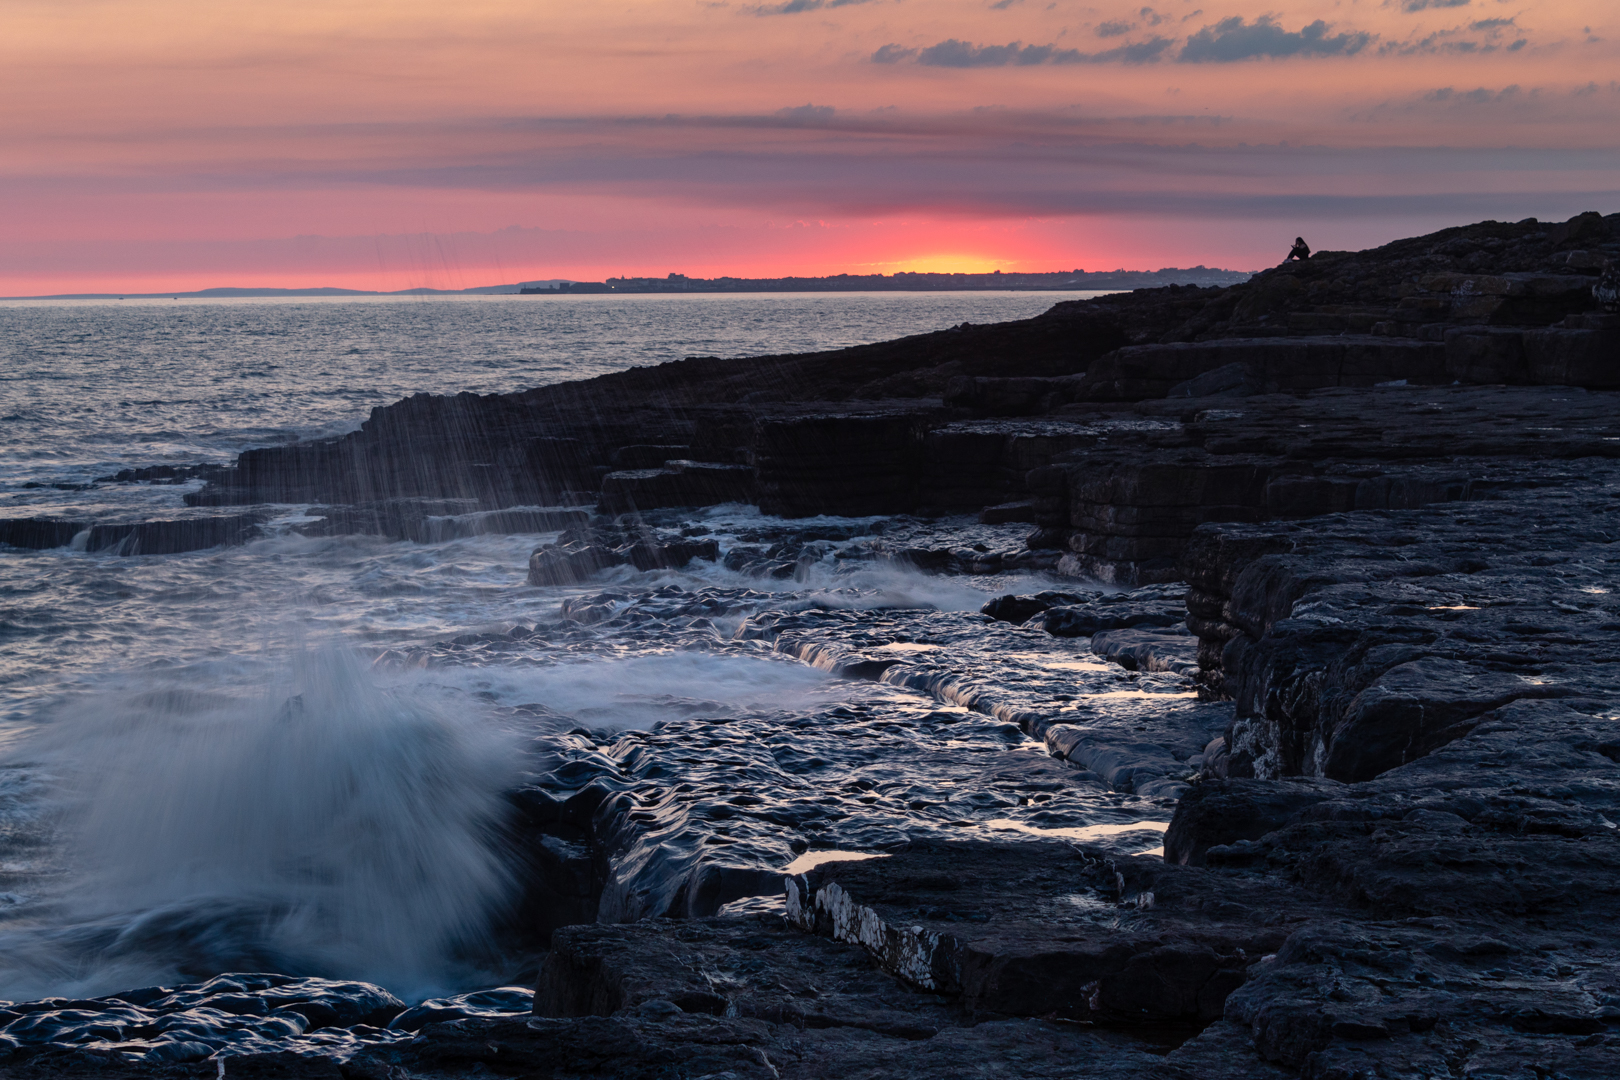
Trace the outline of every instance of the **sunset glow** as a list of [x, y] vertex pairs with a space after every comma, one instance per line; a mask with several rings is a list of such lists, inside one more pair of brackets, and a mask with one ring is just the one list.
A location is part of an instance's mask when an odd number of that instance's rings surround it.
[[0, 295], [245, 286], [458, 287], [554, 277], [1088, 269], [1202, 264], [1250, 269], [1275, 262], [1298, 232], [1318, 248], [1359, 247], [1451, 223], [1620, 209], [1620, 21], [1599, 0], [1347, 0], [1210, 7], [1187, 0], [1041, 4], [1028, 0], [800, 0], [586, 4], [340, 0], [245, 7], [186, 0], [18, 0], [0, 13], [4, 226], [0, 234]]

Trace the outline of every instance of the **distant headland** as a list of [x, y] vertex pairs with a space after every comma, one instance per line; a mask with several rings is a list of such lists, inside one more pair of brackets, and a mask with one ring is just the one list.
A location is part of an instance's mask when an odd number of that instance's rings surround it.
[[1093, 272], [1081, 270], [1028, 273], [945, 273], [898, 272], [894, 274], [843, 274], [815, 277], [742, 278], [730, 276], [706, 279], [672, 273], [663, 278], [645, 277], [619, 277], [600, 282], [567, 281], [523, 286], [519, 291], [525, 295], [551, 295], [593, 293], [708, 293], [1022, 290], [1087, 291], [1111, 291], [1171, 285], [1225, 286], [1242, 283], [1252, 276], [1250, 272], [1208, 268], [1201, 265], [1189, 269], [1167, 268], [1151, 271], [1115, 271]]

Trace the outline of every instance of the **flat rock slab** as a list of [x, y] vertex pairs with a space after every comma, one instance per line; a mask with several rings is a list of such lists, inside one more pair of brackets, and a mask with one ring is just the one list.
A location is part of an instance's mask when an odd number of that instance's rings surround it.
[[1149, 1053], [1128, 1050], [1078, 1028], [1030, 1020], [1006, 1020], [950, 1029], [924, 1041], [895, 1039], [857, 1028], [798, 1029], [749, 1020], [679, 1014], [668, 1018], [628, 1016], [520, 1022], [469, 1021], [435, 1027], [406, 1048], [357, 1059], [345, 1067], [344, 1076], [378, 1080], [403, 1074], [417, 1079], [497, 1075], [544, 1077], [609, 1077], [615, 1080], [827, 1080], [935, 1080], [945, 1077], [981, 1080], [1138, 1080], [1149, 1077], [1188, 1077]]
[[1092, 635], [1091, 646], [1094, 653], [1129, 670], [1152, 672], [1169, 672], [1190, 677], [1198, 675], [1199, 669], [1197, 658], [1198, 639], [1183, 632], [1158, 632], [1135, 629], [1100, 631]]
[[808, 931], [863, 945], [884, 969], [920, 988], [959, 995], [965, 1007], [991, 1013], [1042, 1016], [1140, 1028], [1185, 1026], [1186, 1032], [1220, 1017], [1227, 996], [1243, 982], [1249, 966], [1281, 946], [1292, 929], [1318, 910], [1307, 897], [1287, 897], [1282, 888], [1262, 878], [1220, 878], [1146, 857], [1101, 857], [1069, 844], [917, 843], [883, 860], [826, 864], [786, 882], [789, 921]]
[[687, 920], [652, 919], [629, 924], [569, 926], [557, 931], [539, 977], [534, 1013], [546, 1017], [683, 1012], [759, 1020], [801, 1028], [859, 1027], [900, 1039], [921, 1040], [961, 1023], [959, 1014], [943, 996], [911, 990], [882, 972], [861, 947], [806, 935], [787, 927], [782, 919], [763, 916], [722, 917]]
[[558, 932], [540, 977], [534, 1017], [529, 1023], [474, 1020], [428, 1026], [410, 1045], [381, 1047], [346, 1063], [344, 1076], [368, 1077], [453, 1077], [495, 1075], [560, 1077], [669, 1078], [730, 1077], [736, 1080], [843, 1077], [895, 1080], [945, 1077], [1046, 1078], [1053, 1080], [1170, 1076], [1152, 1047], [1117, 1034], [1028, 1018], [972, 1017], [944, 996], [912, 990], [881, 971], [862, 948], [789, 930], [780, 918], [748, 915], [705, 919], [571, 927]]

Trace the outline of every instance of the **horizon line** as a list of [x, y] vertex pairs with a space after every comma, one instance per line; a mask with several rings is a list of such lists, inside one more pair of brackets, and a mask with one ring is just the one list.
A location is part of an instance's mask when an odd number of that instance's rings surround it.
[[[457, 295], [518, 295], [516, 290], [545, 285], [606, 283], [610, 281], [671, 282], [747, 281], [778, 282], [802, 280], [808, 282], [855, 278], [891, 280], [899, 278], [1005, 278], [1009, 279], [1084, 275], [1089, 277], [1142, 276], [1195, 273], [1252, 275], [1255, 271], [1199, 266], [1193, 267], [1165, 267], [1154, 270], [1113, 269], [1104, 271], [1070, 270], [1034, 271], [897, 271], [893, 273], [805, 275], [785, 275], [770, 277], [741, 277], [726, 274], [710, 278], [695, 278], [673, 273], [663, 277], [625, 275], [605, 278], [597, 282], [568, 278], [527, 279], [515, 282], [451, 289], [421, 286], [397, 290], [370, 290], [331, 286], [292, 287], [272, 286], [214, 286], [201, 289], [148, 292], [111, 291], [0, 296], [0, 301], [43, 300], [209, 299], [269, 298], [273, 297]], [[1066, 291], [1059, 287], [1047, 287], [1047, 291]]]

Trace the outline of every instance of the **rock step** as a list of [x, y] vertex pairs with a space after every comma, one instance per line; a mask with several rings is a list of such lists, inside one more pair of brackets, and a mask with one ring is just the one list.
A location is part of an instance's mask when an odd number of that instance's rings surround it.
[[533, 1007], [536, 1016], [561, 1017], [690, 1013], [761, 1020], [798, 1028], [856, 1028], [910, 1041], [925, 1039], [962, 1022], [961, 1014], [940, 998], [904, 987], [875, 969], [860, 947], [805, 935], [783, 925], [781, 919], [712, 917], [686, 920], [651, 919], [628, 924], [571, 926], [557, 929], [539, 975]]
[[202, 517], [163, 521], [110, 524], [91, 524], [39, 518], [0, 521], [0, 543], [20, 548], [38, 550], [69, 546], [80, 533], [87, 533], [83, 550], [124, 556], [176, 554], [216, 547], [242, 544], [255, 537], [268, 516], [259, 512], [217, 517]]
[[1541, 467], [1542, 490], [1503, 490], [1491, 502], [1422, 512], [1345, 515], [1301, 525], [1205, 525], [1197, 531], [1185, 555], [1190, 622], [1202, 640], [1200, 656], [1210, 688], [1236, 700], [1238, 716], [1229, 746], [1229, 776], [1317, 775], [1345, 781], [1370, 779], [1461, 738], [1511, 702], [1549, 698], [1590, 699], [1590, 708], [1620, 700], [1620, 684], [1609, 670], [1620, 615], [1602, 553], [1620, 531], [1613, 499], [1620, 477], [1608, 461], [1567, 466], [1564, 485], [1552, 488], [1553, 468]]
[[531, 586], [573, 585], [585, 582], [602, 570], [615, 566], [630, 565], [641, 571], [684, 567], [695, 559], [717, 561], [720, 555], [718, 542], [712, 539], [696, 540], [651, 536], [641, 536], [570, 539], [567, 532], [555, 543], [543, 545], [531, 553], [528, 565], [527, 583]]
[[612, 472], [602, 478], [598, 513], [612, 515], [662, 508], [710, 506], [725, 503], [753, 503], [755, 499], [755, 468], [746, 465], [674, 459], [663, 463], [662, 467]]
[[0, 519], [0, 543], [11, 547], [28, 550], [40, 550], [68, 546], [78, 533], [88, 528], [88, 524], [49, 518]]
[[883, 970], [920, 989], [959, 995], [966, 1008], [1010, 1015], [1036, 1015], [1117, 1026], [1186, 1024], [1190, 1031], [1220, 1017], [1227, 996], [1243, 983], [1248, 967], [1281, 946], [1304, 903], [1292, 899], [1289, 912], [1277, 906], [1280, 891], [1264, 882], [1220, 881], [1150, 856], [1099, 858], [1068, 844], [923, 842], [869, 861], [828, 863], [786, 881], [788, 921], [806, 931], [864, 947]]
[[1446, 382], [1445, 347], [1440, 343], [1360, 334], [1325, 337], [1243, 338], [1130, 346], [1101, 357], [1087, 370], [1075, 396], [1081, 401], [1132, 401], [1170, 396], [1178, 385], [1238, 362], [1246, 366], [1255, 385], [1284, 392], [1334, 387], [1366, 387], [1397, 380], [1426, 384]]
[[553, 532], [586, 525], [592, 516], [587, 510], [571, 506], [548, 506], [516, 507], [482, 512], [476, 499], [400, 499], [353, 506], [315, 507], [306, 514], [316, 520], [293, 526], [299, 533], [309, 536], [376, 535], [422, 543], [437, 543], [471, 536]]
[[[1536, 462], [1557, 459], [1620, 457], [1620, 421], [1607, 394], [1552, 387], [1401, 386], [1370, 389], [1324, 389], [1297, 396], [1275, 395], [1238, 401], [1146, 402], [1128, 407], [1134, 416], [1177, 416], [1164, 430], [1111, 429], [1106, 444], [1055, 456], [1051, 465], [1031, 471], [1027, 479], [1038, 528], [1029, 543], [1066, 551], [1059, 573], [1124, 585], [1177, 579], [1177, 563], [1193, 530], [1203, 523], [1302, 519], [1355, 511], [1398, 510], [1481, 499], [1509, 485], [1535, 483]], [[1100, 413], [1120, 406], [1094, 406]]]

